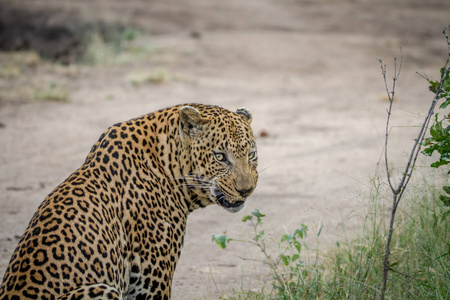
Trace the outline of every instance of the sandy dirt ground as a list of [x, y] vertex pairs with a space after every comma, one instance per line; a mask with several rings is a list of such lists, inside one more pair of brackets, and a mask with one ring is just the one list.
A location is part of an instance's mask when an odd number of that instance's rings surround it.
[[[137, 27], [149, 33], [140, 35], [133, 43], [139, 49], [146, 49], [144, 57], [130, 59], [122, 63], [99, 66], [74, 65], [66, 66], [44, 62], [23, 67], [18, 76], [0, 76], [0, 279], [2, 277], [14, 248], [37, 207], [47, 194], [82, 163], [91, 146], [105, 129], [115, 123], [178, 103], [195, 102], [219, 105], [232, 110], [245, 105], [253, 112], [253, 130], [257, 138], [261, 173], [258, 187], [241, 213], [231, 214], [218, 207], [210, 207], [194, 212], [189, 218], [185, 245], [173, 282], [173, 299], [190, 299], [217, 298], [220, 293], [235, 288], [256, 288], [265, 272], [262, 266], [240, 259], [258, 254], [241, 244], [233, 243], [225, 250], [219, 249], [211, 240], [211, 235], [226, 232], [232, 236], [248, 235], [251, 229], [241, 218], [256, 208], [267, 215], [266, 231], [275, 235], [287, 228], [308, 224], [311, 236], [323, 225], [319, 243], [326, 247], [358, 230], [367, 204], [364, 199], [378, 167], [383, 148], [387, 103], [378, 58], [383, 58], [392, 75], [394, 58], [402, 51], [403, 67], [398, 85], [392, 125], [391, 160], [393, 167], [402, 168], [416, 132], [431, 98], [426, 81], [416, 75], [417, 71], [435, 79], [446, 58], [446, 46], [442, 31], [450, 22], [450, 3], [446, 1], [345, 1], [257, 0], [251, 1], [109, 1], [21, 1], [31, 9], [52, 9], [53, 17], [47, 22], [56, 22], [68, 16], [91, 20], [100, 19]], [[64, 87], [68, 91], [69, 101], [28, 100], [31, 88], [53, 84]], [[159, 82], [141, 78], [153, 78], [158, 74]], [[11, 56], [2, 53], [3, 63]]]

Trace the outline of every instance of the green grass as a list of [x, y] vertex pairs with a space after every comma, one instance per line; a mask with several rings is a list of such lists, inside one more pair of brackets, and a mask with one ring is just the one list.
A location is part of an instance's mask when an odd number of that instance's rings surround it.
[[90, 66], [115, 66], [127, 64], [140, 61], [147, 61], [152, 60], [166, 53], [162, 47], [155, 46], [152, 42], [145, 38], [141, 38], [140, 32], [130, 28], [121, 30], [115, 29], [111, 29], [106, 33], [101, 33], [95, 30], [85, 33], [85, 39], [84, 50], [79, 60], [79, 63]]
[[61, 85], [59, 85], [55, 83], [51, 83], [46, 86], [37, 88], [34, 89], [33, 93], [33, 97], [35, 100], [39, 100], [57, 102], [67, 102], [69, 97], [69, 92], [67, 88]]
[[[260, 292], [234, 291], [222, 297], [228, 299], [379, 299], [381, 288], [387, 224], [385, 225], [387, 212], [384, 202], [389, 203], [389, 197], [384, 200], [379, 187], [374, 187], [362, 231], [353, 239], [338, 243], [334, 247], [323, 252], [319, 250], [310, 250], [303, 237], [298, 236], [296, 241], [303, 245], [301, 252], [294, 249], [282, 239], [278, 243], [279, 253], [285, 256], [300, 253], [300, 258], [295, 257], [295, 261], [281, 259], [269, 261], [268, 256], [263, 259], [269, 264], [273, 281]], [[389, 273], [386, 299], [450, 299], [450, 255], [449, 220], [444, 214], [448, 210], [439, 199], [439, 188], [424, 186], [406, 196], [401, 204], [401, 210], [397, 212], [390, 262], [391, 269]], [[269, 239], [259, 225], [255, 227], [255, 237], [259, 235], [259, 239]], [[244, 241], [259, 247], [253, 240]]]
[[40, 62], [40, 58], [38, 54], [34, 52], [30, 51], [20, 51], [16, 52], [0, 52], [0, 79], [15, 79], [19, 77], [30, 68], [36, 67]]
[[137, 87], [142, 86], [148, 84], [161, 84], [165, 83], [169, 81], [171, 77], [168, 70], [163, 68], [158, 68], [153, 70], [144, 72], [139, 72], [141, 73], [135, 72], [133, 73], [128, 76], [128, 80], [133, 86]]
[[[61, 70], [58, 65], [44, 60], [35, 52], [29, 51], [13, 51], [11, 52], [0, 52], [0, 79], [6, 83], [0, 90], [0, 102], [9, 103], [24, 103], [36, 101], [42, 101], [65, 102], [69, 101], [69, 88], [62, 75]], [[41, 78], [54, 78], [47, 81]]]

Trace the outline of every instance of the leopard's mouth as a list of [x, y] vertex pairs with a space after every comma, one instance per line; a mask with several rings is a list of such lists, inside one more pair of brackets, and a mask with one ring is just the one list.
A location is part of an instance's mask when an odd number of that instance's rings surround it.
[[226, 196], [217, 188], [216, 188], [214, 192], [216, 198], [219, 205], [220, 205], [228, 211], [234, 213], [239, 211], [243, 209], [245, 205], [245, 203], [246, 197], [242, 199], [244, 200], [231, 202], [227, 200]]

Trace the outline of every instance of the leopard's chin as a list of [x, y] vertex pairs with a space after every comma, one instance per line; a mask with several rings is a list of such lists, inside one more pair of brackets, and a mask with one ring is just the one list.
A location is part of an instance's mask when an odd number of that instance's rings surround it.
[[215, 194], [216, 199], [218, 204], [228, 211], [234, 213], [238, 212], [244, 208], [245, 206], [245, 202], [246, 198], [242, 198], [244, 199], [240, 201], [229, 202], [226, 198], [226, 197], [220, 190], [216, 189]]

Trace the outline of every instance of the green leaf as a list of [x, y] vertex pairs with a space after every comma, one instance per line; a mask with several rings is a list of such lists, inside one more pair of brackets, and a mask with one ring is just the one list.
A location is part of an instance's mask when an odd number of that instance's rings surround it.
[[232, 239], [227, 239], [227, 236], [225, 235], [213, 235], [212, 237], [212, 241], [215, 241], [217, 244], [221, 249], [225, 249], [226, 247], [227, 242], [231, 240]]
[[317, 234], [317, 237], [319, 237], [323, 228], [323, 225], [321, 225]]
[[303, 231], [299, 229], [296, 229], [294, 233], [294, 236], [299, 236], [302, 240], [303, 238]]
[[251, 213], [253, 213], [251, 214], [259, 218], [265, 217], [265, 215], [261, 213], [260, 212], [258, 209], [253, 210]]
[[439, 86], [439, 82], [437, 81], [429, 81], [430, 87], [429, 85], [429, 90], [434, 93], [436, 93]]
[[280, 257], [283, 262], [285, 266], [288, 266], [289, 265], [290, 257], [282, 254], [280, 254]]
[[264, 230], [261, 231], [256, 235], [255, 236], [253, 239], [256, 241], [258, 241], [264, 234]]
[[302, 247], [300, 243], [301, 242], [296, 241], [292, 244], [294, 244], [294, 246], [299, 254], [300, 252], [301, 254], [301, 249]]
[[450, 186], [443, 186], [443, 190], [447, 193], [450, 194]]
[[393, 266], [399, 265], [399, 262], [395, 262], [391, 264], [390, 263], [390, 268], [395, 267]]
[[[444, 97], [442, 91], [449, 91], [450, 89], [450, 75], [449, 73], [447, 73], [443, 81], [443, 84], [441, 88], [442, 88], [440, 98]], [[440, 80], [438, 81], [429, 81], [430, 87], [429, 85], [429, 90], [434, 93], [437, 93], [440, 84]], [[441, 79], [442, 79], [446, 70], [446, 68], [444, 67], [440, 69]]]
[[446, 220], [446, 219], [450, 214], [450, 210], [449, 210], [445, 212], [444, 213], [441, 219], [442, 221], [445, 220]]
[[288, 240], [289, 236], [288, 234], [284, 234], [281, 238], [280, 241], [283, 242], [287, 240]]
[[296, 230], [295, 229], [294, 236], [299, 236], [301, 239], [306, 238], [307, 234], [306, 234], [308, 229], [307, 225], [303, 224], [301, 224], [301, 228]]
[[442, 202], [443, 202], [444, 206], [450, 207], [450, 197], [444, 195], [440, 195], [439, 198]]
[[291, 257], [291, 261], [294, 261], [300, 258], [300, 255], [299, 254], [295, 254]]
[[243, 222], [245, 222], [249, 220], [252, 220], [252, 216], [250, 215], [244, 215], [241, 220]]
[[444, 97], [446, 97], [446, 101], [445, 101], [440, 105], [440, 109], [445, 109], [449, 104], [450, 106], [450, 100], [449, 96], [450, 96], [447, 92], [446, 94], [448, 94]]
[[431, 164], [431, 167], [437, 168], [443, 165], [446, 165], [450, 163], [450, 161], [438, 160], [440, 161], [435, 162]]

